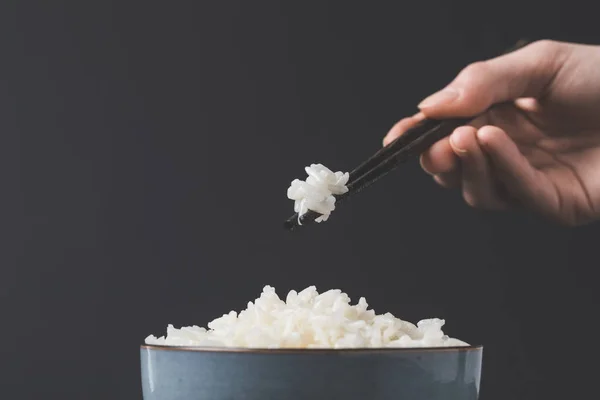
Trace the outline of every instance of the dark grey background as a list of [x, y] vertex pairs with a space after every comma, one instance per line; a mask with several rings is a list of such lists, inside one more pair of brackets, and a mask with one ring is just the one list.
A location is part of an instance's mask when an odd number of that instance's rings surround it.
[[1, 314], [0, 399], [140, 399], [138, 346], [149, 333], [162, 334], [167, 324], [202, 324], [255, 298], [266, 283], [283, 293], [315, 284], [319, 289], [342, 288], [355, 299], [364, 295], [375, 309], [414, 321], [427, 317], [444, 317], [450, 335], [486, 345], [482, 399], [574, 398], [596, 384], [591, 370], [583, 366], [600, 355], [595, 332], [598, 296], [593, 275], [597, 266], [598, 224], [576, 229], [559, 228], [526, 215], [481, 213], [463, 205], [459, 193], [440, 190], [414, 161], [338, 210], [327, 223], [292, 235], [283, 231], [281, 222], [292, 213], [292, 202], [286, 199], [287, 186], [311, 162], [321, 162], [334, 169], [349, 170], [377, 149], [392, 123], [414, 112], [417, 101], [447, 83], [466, 63], [493, 55], [523, 36], [600, 43], [597, 14], [573, 1], [508, 2], [408, 1], [378, 2], [282, 2], [240, 1], [97, 1], [4, 1], [0, 15], [0, 172], [3, 184], [0, 274]]

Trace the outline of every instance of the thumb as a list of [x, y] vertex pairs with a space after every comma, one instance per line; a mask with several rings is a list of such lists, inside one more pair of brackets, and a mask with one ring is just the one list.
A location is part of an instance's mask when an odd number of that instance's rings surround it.
[[565, 43], [552, 41], [537, 41], [511, 53], [485, 61], [476, 62], [464, 68], [446, 88], [430, 96], [421, 102], [418, 107], [428, 117], [438, 118], [451, 117], [466, 117], [475, 116], [495, 104], [514, 100], [524, 97], [540, 98], [544, 95], [558, 73], [565, 58], [568, 47]]
[[553, 185], [544, 174], [534, 168], [521, 152], [513, 141], [503, 130], [494, 126], [484, 126], [477, 131], [477, 139], [482, 149], [489, 157], [496, 178], [501, 183], [511, 197], [526, 208], [540, 212], [548, 217], [555, 217], [556, 212], [560, 207], [560, 200]]

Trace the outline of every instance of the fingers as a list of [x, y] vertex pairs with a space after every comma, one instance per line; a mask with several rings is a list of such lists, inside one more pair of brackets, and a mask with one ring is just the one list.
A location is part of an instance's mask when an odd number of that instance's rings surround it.
[[[440, 140], [421, 156], [421, 166], [441, 186], [447, 188], [461, 187], [463, 197], [468, 204], [474, 207], [494, 210], [507, 208], [509, 202], [506, 196], [507, 188], [511, 199], [517, 199], [524, 205], [535, 208], [550, 216], [560, 205], [560, 199], [545, 178], [533, 167], [506, 133], [499, 128], [485, 125], [479, 129], [486, 119], [477, 119], [478, 123], [456, 129], [450, 137]], [[398, 122], [385, 137], [383, 144], [387, 145], [425, 117], [423, 112]], [[533, 110], [537, 105], [535, 101], [523, 98], [515, 105]]]
[[466, 203], [473, 207], [495, 210], [506, 208], [506, 204], [499, 194], [497, 182], [493, 174], [492, 168], [487, 156], [481, 148], [477, 138], [477, 129], [469, 126], [457, 128], [450, 137], [449, 141], [455, 154], [459, 157], [461, 164], [461, 184], [463, 197]]
[[453, 81], [444, 89], [428, 97], [419, 104], [420, 111], [428, 117], [440, 118], [454, 116], [474, 116], [484, 111], [492, 105], [525, 97], [539, 98], [545, 94], [560, 69], [564, 59], [567, 55], [568, 47], [561, 43], [550, 41], [538, 41], [516, 51], [490, 60], [474, 63], [463, 69]]
[[[428, 151], [421, 155], [421, 167], [441, 186], [447, 188], [461, 188], [464, 201], [473, 207], [494, 210], [505, 209], [515, 199], [524, 205], [550, 216], [560, 207], [560, 200], [552, 185], [547, 183], [547, 178], [534, 168], [521, 152], [517, 146], [501, 128], [485, 125], [483, 127], [465, 126], [457, 128], [450, 136], [435, 143]], [[390, 132], [386, 138], [388, 144], [416, 122], [410, 117], [399, 122]], [[532, 107], [533, 103], [524, 101], [522, 105]]]
[[411, 117], [409, 117], [402, 119], [394, 125], [384, 138], [383, 141], [383, 145], [386, 146], [403, 134], [409, 129], [425, 118], [423, 114], [419, 112]]
[[552, 184], [548, 182], [546, 177], [533, 167], [520, 151], [516, 145], [502, 129], [492, 126], [485, 126], [478, 130], [477, 139], [483, 151], [488, 155], [496, 178], [509, 190], [512, 197], [517, 199], [525, 206], [539, 211], [543, 214], [550, 216], [554, 214], [561, 208], [560, 197]]
[[448, 137], [439, 141], [429, 148], [426, 152], [421, 155], [420, 160], [421, 166], [423, 170], [432, 175], [447, 174], [456, 171], [459, 165], [459, 161], [452, 148]]
[[[460, 185], [459, 161], [454, 153], [449, 143], [449, 139], [445, 138], [432, 145], [420, 158], [421, 165], [424, 171], [433, 176], [435, 181], [442, 186], [448, 188], [453, 188]], [[411, 117], [405, 118], [396, 123], [384, 138], [383, 143], [385, 147], [420, 121], [425, 117], [422, 113], [418, 113]]]
[[441, 186], [448, 189], [459, 187], [461, 178], [460, 169], [460, 162], [457, 156], [455, 155], [449, 142], [449, 137], [439, 141], [432, 146], [424, 153], [420, 156], [420, 163], [423, 170], [434, 177], [432, 178]]
[[446, 188], [452, 188], [461, 187], [463, 196], [468, 205], [475, 207], [493, 210], [504, 209], [507, 205], [498, 189], [497, 181], [494, 176], [490, 161], [478, 142], [477, 135], [478, 130], [471, 126], [464, 126], [456, 129], [451, 136], [436, 143], [425, 153], [421, 157], [422, 168], [428, 173], [432, 175], [435, 182]]

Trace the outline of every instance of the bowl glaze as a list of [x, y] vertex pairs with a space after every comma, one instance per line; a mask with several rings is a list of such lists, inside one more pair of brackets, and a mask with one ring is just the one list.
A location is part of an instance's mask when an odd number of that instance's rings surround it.
[[447, 348], [392, 349], [306, 350], [284, 349], [271, 350], [243, 349], [213, 349], [142, 345], [141, 350], [141, 363], [143, 398], [147, 400], [326, 400], [477, 400], [479, 392], [483, 346]]

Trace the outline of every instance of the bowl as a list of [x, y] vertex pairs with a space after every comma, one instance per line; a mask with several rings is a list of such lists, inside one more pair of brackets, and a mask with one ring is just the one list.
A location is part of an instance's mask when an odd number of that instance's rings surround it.
[[334, 349], [260, 349], [206, 348], [141, 345], [141, 368], [143, 396], [144, 400], [326, 400], [342, 399], [347, 400], [477, 400], [479, 393], [483, 346], [435, 348]]

